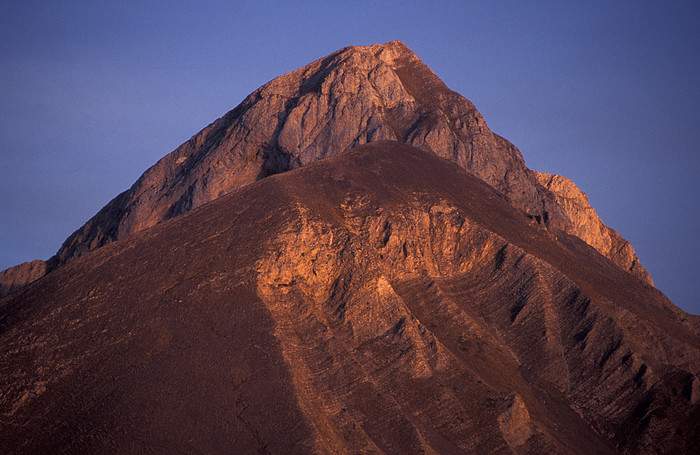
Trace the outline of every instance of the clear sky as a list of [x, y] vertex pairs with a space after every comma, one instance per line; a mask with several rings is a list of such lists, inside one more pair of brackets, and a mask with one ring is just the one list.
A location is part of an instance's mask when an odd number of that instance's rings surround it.
[[344, 47], [402, 40], [453, 89], [473, 101], [491, 128], [520, 148], [530, 168], [571, 177], [586, 193], [603, 220], [631, 241], [658, 286], [682, 309], [700, 314], [700, 182], [700, 25], [700, 1], [434, 1], [430, 2], [222, 1], [203, 2], [124, 0], [119, 2], [6, 0], [0, 9], [0, 270], [34, 258], [48, 259], [68, 236], [120, 192], [126, 190], [145, 169], [241, 101], [250, 92], [271, 79]]

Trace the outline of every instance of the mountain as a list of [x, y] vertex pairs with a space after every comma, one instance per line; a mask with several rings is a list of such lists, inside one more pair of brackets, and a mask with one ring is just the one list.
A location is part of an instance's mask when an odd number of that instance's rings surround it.
[[657, 290], [628, 273], [574, 235], [550, 231], [512, 204], [508, 198], [452, 161], [397, 141], [379, 141], [245, 186], [181, 215], [77, 257], [48, 275], [0, 300], [0, 404], [0, 446], [8, 453], [358, 453], [597, 454], [696, 453], [700, 443], [700, 318], [678, 310]]
[[[490, 131], [483, 118], [471, 102], [451, 90], [403, 43], [394, 41], [382, 45], [347, 47], [266, 84], [251, 94], [237, 107], [201, 131], [145, 172], [129, 190], [119, 195], [83, 226], [70, 236], [46, 266], [47, 271], [54, 270], [85, 253], [179, 215], [241, 187], [268, 176], [298, 168], [368, 142], [384, 140], [397, 140], [449, 159], [503, 193], [511, 204], [554, 232], [563, 231], [580, 237], [624, 270], [650, 284], [653, 280], [639, 262], [632, 246], [615, 231], [604, 225], [582, 193], [569, 181], [558, 177], [551, 181], [528, 169], [519, 151], [507, 140]], [[23, 275], [10, 269], [0, 279], [4, 283], [21, 283]]]

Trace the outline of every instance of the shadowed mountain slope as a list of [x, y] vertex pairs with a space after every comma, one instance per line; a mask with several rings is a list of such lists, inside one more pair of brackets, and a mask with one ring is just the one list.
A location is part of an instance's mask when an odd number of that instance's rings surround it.
[[675, 308], [659, 291], [628, 274], [578, 238], [560, 232], [556, 236], [513, 207], [503, 195], [451, 162], [397, 142], [376, 142], [290, 172], [261, 180], [180, 216], [86, 254], [0, 301], [0, 342], [4, 355], [0, 368], [0, 445], [10, 453], [348, 453], [575, 453], [689, 453], [700, 444], [700, 319]]
[[[89, 251], [178, 215], [261, 178], [294, 169], [365, 143], [380, 140], [398, 140], [451, 160], [503, 193], [511, 204], [552, 230], [561, 230], [581, 238], [623, 269], [651, 284], [651, 277], [640, 264], [631, 245], [616, 232], [604, 225], [586, 199], [578, 197], [573, 205], [566, 197], [571, 189], [548, 184], [527, 168], [519, 151], [506, 140], [490, 131], [483, 118], [471, 102], [451, 90], [403, 43], [396, 41], [382, 45], [347, 47], [291, 73], [278, 77], [252, 93], [237, 107], [204, 129], [145, 172], [131, 188], [114, 199], [82, 227], [69, 237], [48, 264], [49, 271]], [[14, 277], [0, 277], [9, 283], [19, 281]]]

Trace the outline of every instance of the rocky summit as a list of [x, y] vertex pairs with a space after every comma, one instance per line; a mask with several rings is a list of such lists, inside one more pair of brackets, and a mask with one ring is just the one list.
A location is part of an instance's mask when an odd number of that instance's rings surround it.
[[47, 270], [52, 270], [87, 252], [176, 216], [259, 179], [297, 168], [368, 142], [383, 140], [401, 141], [455, 162], [505, 195], [511, 204], [553, 231], [563, 231], [581, 238], [622, 268], [652, 285], [651, 277], [641, 265], [632, 246], [615, 231], [603, 224], [584, 198], [578, 197], [574, 203], [568, 198], [569, 188], [543, 182], [541, 176], [527, 168], [519, 151], [507, 140], [490, 131], [483, 118], [471, 102], [451, 90], [403, 43], [395, 41], [381, 45], [345, 48], [264, 85], [250, 95], [237, 107], [201, 131], [145, 172], [131, 188], [114, 199], [82, 227], [69, 237], [48, 264]]
[[0, 449], [9, 454], [79, 453], [436, 454], [693, 454], [700, 448], [700, 317], [683, 313], [654, 287], [628, 242], [601, 222], [584, 194], [567, 178], [528, 170], [517, 148], [491, 132], [470, 101], [451, 91], [401, 42], [346, 48], [264, 85], [231, 111], [153, 166], [127, 191], [118, 196], [69, 238], [52, 260], [27, 263], [0, 274], [0, 282], [9, 294], [0, 300]]

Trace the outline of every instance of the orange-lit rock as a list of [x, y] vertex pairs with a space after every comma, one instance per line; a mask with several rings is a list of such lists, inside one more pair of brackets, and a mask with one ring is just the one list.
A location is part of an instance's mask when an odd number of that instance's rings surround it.
[[46, 274], [46, 262], [41, 260], [35, 260], [30, 262], [26, 262], [0, 272], [0, 297], [4, 296], [19, 288], [40, 278]]
[[[368, 142], [384, 140], [398, 140], [451, 160], [504, 194], [514, 207], [523, 211], [553, 231], [560, 229], [583, 238], [623, 269], [650, 283], [649, 275], [640, 264], [631, 245], [597, 218], [580, 217], [579, 205], [571, 205], [541, 184], [537, 175], [528, 169], [518, 149], [505, 139], [491, 132], [483, 118], [471, 102], [451, 90], [403, 43], [395, 41], [381, 45], [347, 47], [295, 71], [272, 80], [251, 94], [237, 107], [204, 129], [149, 169], [126, 191], [115, 198], [82, 227], [69, 237], [49, 263], [50, 271], [87, 252], [181, 214], [259, 179], [300, 167]], [[589, 236], [589, 231], [602, 231], [604, 236]]]
[[700, 435], [700, 405], [697, 400], [700, 369], [700, 318], [678, 310], [660, 292], [636, 279], [573, 235], [548, 232], [510, 204], [504, 196], [452, 162], [397, 142], [376, 142], [302, 168], [253, 183], [185, 214], [78, 257], [36, 283], [0, 300], [0, 410], [0, 447], [15, 454], [48, 453], [406, 453], [601, 454], [692, 453]]

